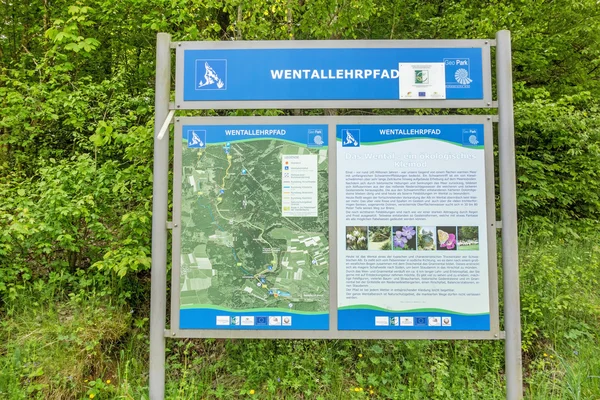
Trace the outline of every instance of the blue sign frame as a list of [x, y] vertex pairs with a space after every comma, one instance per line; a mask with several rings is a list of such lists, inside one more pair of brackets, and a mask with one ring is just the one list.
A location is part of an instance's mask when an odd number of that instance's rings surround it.
[[[180, 117], [175, 119], [174, 168], [172, 286], [180, 288], [181, 252], [182, 196], [183, 171], [182, 158], [183, 147], [190, 145], [201, 150], [203, 144], [223, 143], [225, 152], [229, 143], [265, 135], [295, 142], [311, 147], [315, 141], [310, 139], [318, 129], [322, 134], [322, 145], [327, 146], [329, 154], [330, 241], [329, 278], [331, 282], [338, 281], [338, 230], [335, 226], [337, 203], [337, 141], [344, 143], [344, 132], [350, 132], [355, 142], [347, 140], [349, 146], [358, 149], [381, 141], [381, 136], [395, 140], [431, 135], [445, 142], [450, 141], [465, 148], [479, 148], [485, 152], [486, 208], [487, 221], [494, 221], [493, 173], [492, 134], [492, 117], [483, 115], [473, 116], [397, 116], [325, 117], [320, 116], [290, 117]], [[179, 291], [171, 291], [171, 324], [170, 333], [172, 337], [255, 338], [294, 338], [361, 339], [368, 338], [391, 339], [503, 339], [499, 326], [495, 226], [493, 222], [487, 226], [489, 302], [489, 313], [478, 315], [459, 315], [437, 310], [372, 311], [338, 306], [338, 285], [332, 283], [329, 300], [329, 312], [304, 315], [278, 309], [229, 310], [206, 307], [181, 307]], [[269, 323], [269, 318], [278, 318], [282, 320], [287, 317], [291, 324], [274, 325]], [[386, 326], [373, 322], [386, 317], [389, 322]], [[382, 129], [392, 130], [381, 134]], [[408, 326], [405, 320], [412, 320]]]
[[[248, 42], [184, 42], [177, 45], [176, 107], [181, 109], [236, 108], [306, 108], [329, 107], [364, 107], [393, 108], [418, 107], [428, 108], [457, 107], [491, 107], [490, 41], [474, 40], [441, 40], [437, 41], [327, 41], [312, 42], [294, 41]], [[446, 99], [399, 99], [404, 85], [399, 77], [399, 63], [444, 63]]]

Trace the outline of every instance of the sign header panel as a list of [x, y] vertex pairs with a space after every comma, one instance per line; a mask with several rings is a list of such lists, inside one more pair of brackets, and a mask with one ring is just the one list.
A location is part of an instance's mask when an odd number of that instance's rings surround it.
[[[210, 102], [210, 108], [244, 108], [244, 103], [253, 102], [253, 108], [284, 106], [314, 107], [321, 106], [342, 107], [353, 101], [362, 103], [349, 106], [405, 107], [409, 102], [414, 107], [451, 107], [450, 101], [461, 102], [468, 106], [491, 107], [491, 85], [488, 43], [476, 40], [468, 41], [427, 41], [418, 45], [413, 41], [399, 41], [247, 42], [187, 42], [177, 47], [176, 103], [178, 108], [208, 108], [204, 102]], [[408, 65], [415, 66], [403, 74], [403, 67]], [[295, 104], [314, 101], [327, 103]]]
[[399, 82], [399, 63], [441, 63], [445, 65], [445, 86], [448, 99], [483, 99], [481, 49], [331, 49], [186, 50], [184, 54], [184, 101], [265, 100], [398, 100], [406, 87], [407, 92], [411, 92], [414, 82]]

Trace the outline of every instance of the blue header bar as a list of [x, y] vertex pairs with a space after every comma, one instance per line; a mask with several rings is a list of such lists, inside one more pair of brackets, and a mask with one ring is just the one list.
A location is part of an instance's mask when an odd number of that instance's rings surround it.
[[378, 143], [396, 141], [404, 139], [433, 139], [446, 141], [455, 143], [462, 146], [476, 148], [484, 145], [484, 124], [374, 124], [370, 125], [364, 124], [338, 124], [336, 128], [337, 139], [342, 142], [342, 147], [357, 147], [361, 144], [374, 144]]
[[178, 62], [183, 62], [183, 80], [178, 80], [177, 91], [183, 90], [182, 102], [203, 101], [267, 101], [322, 100], [400, 100], [399, 63], [445, 63], [446, 100], [480, 100], [484, 98], [483, 49], [479, 47], [452, 48], [440, 46], [440, 48], [257, 48], [227, 49], [209, 48], [201, 50], [182, 48], [183, 55], [178, 54]]
[[282, 124], [256, 125], [248, 124], [243, 125], [183, 125], [182, 130], [182, 137], [188, 144], [188, 148], [202, 148], [207, 145], [243, 141], [243, 140], [274, 139], [289, 141], [309, 147], [313, 148], [328, 147], [328, 125], [324, 124], [304, 124], [300, 125]]

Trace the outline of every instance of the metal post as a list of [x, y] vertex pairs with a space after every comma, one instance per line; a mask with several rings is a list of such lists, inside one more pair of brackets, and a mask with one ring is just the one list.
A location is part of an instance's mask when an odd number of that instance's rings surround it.
[[153, 191], [152, 238], [151, 302], [150, 319], [150, 350], [149, 391], [151, 400], [164, 400], [165, 382], [165, 340], [164, 333], [166, 325], [167, 246], [168, 188], [169, 145], [169, 134], [159, 140], [157, 137], [169, 111], [170, 88], [171, 82], [171, 61], [170, 47], [171, 35], [164, 33], [158, 33], [156, 51], [155, 113], [154, 142]]
[[521, 400], [523, 395], [522, 375], [521, 336], [520, 313], [520, 301], [518, 257], [515, 157], [514, 122], [512, 80], [511, 41], [510, 30], [497, 31], [496, 65], [499, 119], [499, 162], [502, 229], [502, 255], [504, 294], [504, 316], [506, 336], [505, 349], [505, 365], [507, 400]]

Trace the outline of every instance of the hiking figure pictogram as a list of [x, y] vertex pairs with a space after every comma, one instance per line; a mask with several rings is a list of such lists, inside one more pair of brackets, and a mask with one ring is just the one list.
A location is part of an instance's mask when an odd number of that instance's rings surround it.
[[216, 84], [217, 88], [221, 89], [226, 84], [219, 77], [213, 68], [209, 64], [208, 62], [205, 62], [205, 68], [204, 81], [200, 81], [197, 87], [204, 87], [210, 85]]

